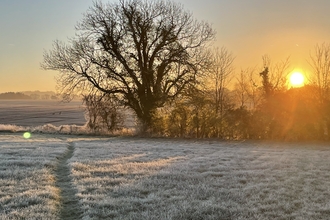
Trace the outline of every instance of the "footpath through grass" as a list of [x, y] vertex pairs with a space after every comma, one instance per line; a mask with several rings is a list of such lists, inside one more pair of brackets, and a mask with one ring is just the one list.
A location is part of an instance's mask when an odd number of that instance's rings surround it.
[[[330, 219], [330, 147], [326, 144], [271, 143], [259, 142], [229, 142], [157, 139], [79, 137], [69, 136], [34, 136], [28, 140], [23, 139], [14, 134], [0, 136], [0, 219], [60, 219], [62, 210], [61, 186], [56, 183], [56, 168], [63, 157], [65, 172], [70, 188], [75, 190], [75, 197], [78, 201], [74, 205], [82, 219], [170, 219], [176, 220], [196, 219]], [[68, 142], [70, 147], [68, 152]]]
[[73, 179], [76, 186], [85, 218], [90, 219], [221, 219], [330, 219], [330, 149], [327, 145], [313, 144], [269, 143], [198, 141], [135, 139], [125, 139], [115, 138], [102, 141], [87, 141], [77, 142], [75, 155], [70, 159], [72, 169]]
[[56, 158], [66, 150], [66, 145], [62, 142], [56, 139], [51, 138], [43, 139], [25, 139], [20, 135], [7, 135], [1, 134], [0, 139], [0, 219], [58, 219], [59, 199], [59, 191], [55, 184], [55, 179], [53, 174], [53, 170], [56, 164]]

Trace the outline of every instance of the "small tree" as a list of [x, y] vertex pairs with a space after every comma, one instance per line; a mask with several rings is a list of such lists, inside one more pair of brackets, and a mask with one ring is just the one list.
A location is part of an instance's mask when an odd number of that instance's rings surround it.
[[213, 53], [212, 64], [207, 76], [210, 81], [208, 84], [208, 89], [211, 94], [213, 94], [213, 98], [212, 100], [215, 110], [215, 115], [214, 119], [216, 123], [214, 124], [215, 130], [213, 135], [218, 137], [223, 135], [223, 129], [224, 119], [226, 112], [226, 105], [228, 104], [226, 98], [228, 92], [226, 91], [232, 75], [234, 71], [233, 65], [234, 57], [226, 48], [222, 47], [221, 49], [217, 48]]
[[311, 84], [315, 86], [317, 93], [314, 97], [314, 102], [318, 103], [319, 112], [322, 116], [323, 120], [322, 125], [325, 138], [328, 139], [328, 132], [330, 125], [330, 84], [330, 44], [324, 44], [319, 45], [319, 44], [315, 46], [314, 51], [310, 53], [310, 59], [309, 63], [312, 68], [311, 77]]
[[247, 76], [246, 71], [241, 70], [240, 74], [236, 77], [236, 81], [235, 88], [234, 92], [235, 100], [237, 104], [240, 108], [245, 107], [248, 105], [249, 99], [249, 95], [248, 91], [250, 82], [249, 81], [248, 74]]
[[268, 80], [271, 85], [273, 91], [274, 90], [285, 90], [287, 86], [286, 81], [287, 83], [287, 78], [288, 74], [293, 70], [290, 67], [290, 56], [285, 59], [275, 63], [274, 64], [268, 55], [263, 55], [265, 56], [262, 56], [264, 70], [264, 72], [267, 67], [268, 71]]
[[196, 21], [191, 13], [184, 11], [182, 6], [168, 0], [155, 0], [151, 1], [135, 0], [120, 0], [119, 3], [112, 3], [104, 4], [98, 1], [88, 10], [83, 19], [76, 27], [77, 33], [76, 37], [70, 40], [69, 45], [55, 40], [52, 51], [45, 52], [42, 67], [46, 69], [60, 71], [58, 82], [64, 93], [71, 94], [76, 91], [82, 91], [85, 87], [90, 85], [104, 94], [110, 94], [132, 109], [143, 124], [144, 132], [151, 124], [152, 116], [157, 107], [161, 107], [168, 101], [175, 98], [190, 83], [194, 81], [196, 76], [207, 60], [204, 54], [204, 49], [209, 41], [213, 39], [214, 32], [208, 23]]
[[88, 119], [87, 125], [91, 130], [96, 131], [105, 131], [112, 132], [117, 129], [122, 125], [123, 121], [123, 115], [120, 111], [119, 104], [117, 101], [109, 96], [103, 96], [95, 94], [91, 94], [83, 96], [83, 101], [86, 107], [87, 121]]
[[315, 46], [314, 51], [310, 53], [310, 59], [309, 63], [312, 68], [311, 81], [317, 88], [318, 90], [318, 95], [317, 100], [321, 103], [323, 103], [329, 100], [330, 84], [330, 44], [327, 44], [323, 43], [323, 44]]
[[180, 100], [180, 101], [174, 104], [173, 108], [170, 112], [166, 122], [167, 126], [167, 132], [170, 136], [175, 137], [183, 137], [188, 136], [190, 124], [191, 111], [189, 107], [186, 102], [182, 102], [182, 100]]
[[271, 82], [270, 83], [269, 74], [269, 68], [267, 67], [266, 66], [262, 72], [260, 72], [260, 76], [262, 77], [262, 81], [263, 87], [265, 94], [266, 99], [270, 97], [272, 95], [273, 91], [273, 86]]

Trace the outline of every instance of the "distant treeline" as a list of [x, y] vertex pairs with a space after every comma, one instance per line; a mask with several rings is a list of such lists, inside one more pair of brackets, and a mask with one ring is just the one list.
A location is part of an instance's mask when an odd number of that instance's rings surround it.
[[53, 92], [41, 92], [38, 91], [34, 92], [12, 92], [0, 93], [0, 100], [55, 100], [59, 99], [58, 95], [57, 95]]
[[17, 99], [15, 100], [20, 99], [25, 100], [32, 99], [31, 97], [22, 93], [18, 92], [17, 93], [13, 92], [9, 92], [5, 93], [1, 93], [0, 95], [0, 99]]

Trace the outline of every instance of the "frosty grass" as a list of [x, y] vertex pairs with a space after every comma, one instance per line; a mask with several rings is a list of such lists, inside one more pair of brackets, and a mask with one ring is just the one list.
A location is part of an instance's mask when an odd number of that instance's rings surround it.
[[330, 147], [324, 144], [311, 143], [307, 144], [258, 142], [233, 142], [157, 139], [122, 138], [118, 137], [111, 138], [53, 135], [34, 135], [29, 139], [24, 139], [18, 134], [0, 135], [0, 219], [58, 219], [60, 203], [59, 197], [60, 189], [54, 183], [54, 168], [58, 157], [66, 151], [68, 143], [74, 145], [74, 152], [67, 165], [71, 170], [71, 175], [82, 214], [81, 219], [216, 219], [330, 219]]

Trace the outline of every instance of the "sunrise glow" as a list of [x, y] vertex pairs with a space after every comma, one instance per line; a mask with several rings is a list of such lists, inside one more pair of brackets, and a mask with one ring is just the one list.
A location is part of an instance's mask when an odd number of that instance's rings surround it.
[[303, 74], [299, 72], [293, 72], [290, 76], [289, 78], [290, 84], [292, 87], [300, 87], [304, 85], [304, 82], [305, 78]]

